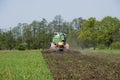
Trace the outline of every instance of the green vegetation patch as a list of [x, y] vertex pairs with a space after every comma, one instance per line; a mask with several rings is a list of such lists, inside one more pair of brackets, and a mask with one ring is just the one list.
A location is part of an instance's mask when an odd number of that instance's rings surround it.
[[40, 51], [36, 51], [32, 50], [30, 51], [0, 51], [0, 80], [53, 80], [49, 70], [47, 67], [45, 62]]
[[87, 49], [83, 51], [89, 52], [100, 53], [101, 53], [114, 54], [120, 54], [120, 50], [113, 50], [107, 49], [97, 50]]

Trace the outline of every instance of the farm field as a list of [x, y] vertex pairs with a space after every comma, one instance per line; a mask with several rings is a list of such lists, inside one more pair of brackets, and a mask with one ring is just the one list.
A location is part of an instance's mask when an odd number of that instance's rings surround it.
[[40, 50], [31, 50], [19, 51], [15, 50], [7, 51], [2, 51], [1, 49], [0, 54], [0, 80], [119, 80], [120, 78], [120, 54], [116, 53], [109, 53], [111, 54], [100, 52], [84, 51], [78, 52], [80, 51], [74, 51], [56, 52], [52, 52], [50, 53], [49, 51], [42, 53], [41, 54]]
[[[43, 55], [48, 66], [53, 76], [54, 80], [119, 80], [120, 78], [120, 55], [118, 54], [107, 54], [101, 53], [103, 54], [93, 53], [89, 53], [82, 51], [82, 54], [81, 52], [79, 53], [63, 53], [65, 54], [59, 53], [54, 53], [56, 52], [50, 53], [44, 53]], [[113, 56], [115, 57], [112, 57]]]
[[38, 50], [31, 50], [21, 51], [14, 50], [10, 51], [0, 51], [0, 80], [53, 80], [52, 76], [48, 68], [47, 67], [45, 62], [40, 51]]
[[113, 54], [120, 54], [120, 50], [113, 50], [107, 49], [99, 50], [87, 49], [83, 51], [96, 53], [100, 53]]
[[94, 50], [86, 49], [88, 50], [80, 51], [84, 54], [82, 55], [92, 56], [104, 59], [108, 60], [119, 63], [120, 61], [120, 50]]

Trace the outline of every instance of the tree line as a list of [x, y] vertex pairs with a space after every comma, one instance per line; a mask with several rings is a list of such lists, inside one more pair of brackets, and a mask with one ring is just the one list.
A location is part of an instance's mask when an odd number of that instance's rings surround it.
[[9, 49], [7, 50], [18, 49], [16, 48], [20, 45], [24, 45], [26, 48], [27, 49], [40, 49], [49, 48], [50, 46], [50, 42], [52, 41], [53, 33], [56, 32], [62, 32], [67, 34], [67, 41], [70, 45], [71, 48], [80, 48], [84, 49], [85, 48], [89, 48], [93, 47], [95, 50], [100, 44], [104, 44], [108, 49], [112, 43], [116, 42], [120, 42], [120, 21], [118, 18], [109, 16], [105, 17], [101, 20], [99, 21], [95, 19], [97, 18], [91, 17], [88, 19], [83, 19], [82, 17], [73, 19], [71, 22], [68, 22], [64, 20], [61, 16], [62, 15], [57, 15], [51, 22], [47, 22], [47, 20], [43, 18], [41, 21], [34, 21], [31, 23], [30, 24], [26, 23], [18, 23], [18, 25], [14, 27], [9, 29], [8, 31], [2, 31], [4, 30], [0, 29], [0, 49]]

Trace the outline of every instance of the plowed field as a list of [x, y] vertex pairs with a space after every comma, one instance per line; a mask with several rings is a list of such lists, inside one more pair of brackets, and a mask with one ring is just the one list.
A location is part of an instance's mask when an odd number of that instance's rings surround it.
[[78, 51], [76, 55], [76, 52], [72, 53], [68, 51], [69, 52], [62, 52], [64, 53], [63, 55], [61, 51], [60, 53], [52, 52], [52, 54], [49, 54], [43, 53], [44, 58], [46, 61], [47, 65], [51, 72], [53, 76], [54, 80], [120, 80], [120, 55], [114, 56], [114, 54], [112, 58], [112, 55], [104, 55], [100, 54], [98, 56], [96, 52], [96, 54], [87, 53], [83, 54], [85, 53], [78, 53]]

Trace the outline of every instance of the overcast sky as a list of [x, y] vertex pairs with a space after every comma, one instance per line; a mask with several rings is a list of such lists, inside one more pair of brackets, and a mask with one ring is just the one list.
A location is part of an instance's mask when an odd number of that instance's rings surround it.
[[62, 16], [66, 21], [70, 21], [75, 18], [81, 17], [85, 19], [88, 19], [90, 17], [94, 17], [98, 19], [96, 20], [101, 20], [103, 17], [108, 16], [116, 17], [120, 19], [120, 0], [0, 0], [0, 28], [8, 29], [8, 28], [12, 27], [12, 28], [16, 26], [19, 23], [30, 23], [34, 20], [38, 20], [39, 22], [43, 18], [47, 19], [48, 21], [52, 21], [56, 15], [62, 15]]

